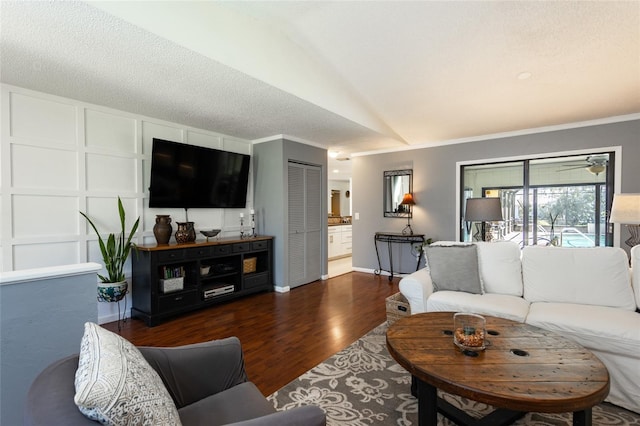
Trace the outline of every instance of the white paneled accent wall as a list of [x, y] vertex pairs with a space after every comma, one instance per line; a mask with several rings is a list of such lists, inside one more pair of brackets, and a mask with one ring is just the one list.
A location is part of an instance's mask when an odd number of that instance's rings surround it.
[[[90, 262], [102, 263], [96, 235], [79, 213], [84, 211], [93, 219], [101, 233], [118, 232], [117, 197], [121, 197], [127, 214], [127, 228], [131, 226], [139, 215], [141, 222], [135, 241], [141, 244], [156, 243], [152, 233], [156, 214], [170, 214], [175, 232], [178, 222], [186, 221], [185, 211], [180, 209], [148, 209], [148, 193], [153, 137], [252, 155], [252, 142], [205, 130], [191, 128], [177, 124], [7, 85], [2, 85], [0, 168], [0, 271], [7, 271]], [[253, 179], [250, 175], [246, 209], [194, 209], [188, 211], [188, 220], [195, 222], [196, 230], [221, 229], [223, 235], [239, 235], [239, 212], [247, 214], [253, 203]], [[116, 304], [97, 303], [100, 322], [116, 320], [118, 311]], [[131, 306], [129, 296], [127, 306]]]
[[42, 145], [52, 145], [71, 149], [77, 145], [77, 109], [71, 102], [60, 99], [55, 100], [51, 98], [45, 99], [16, 92], [9, 93], [9, 105], [11, 110], [10, 121], [11, 126], [10, 131], [12, 137], [19, 138], [32, 143]]

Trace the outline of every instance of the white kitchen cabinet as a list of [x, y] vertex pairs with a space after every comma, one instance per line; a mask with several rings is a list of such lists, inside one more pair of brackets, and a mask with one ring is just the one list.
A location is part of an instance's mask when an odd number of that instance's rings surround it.
[[328, 259], [341, 257], [350, 256], [352, 252], [352, 225], [336, 225], [334, 226], [329, 226], [328, 231]]
[[339, 256], [341, 244], [341, 239], [340, 226], [328, 226], [328, 258], [330, 259]]
[[352, 251], [352, 225], [346, 225], [340, 226], [341, 236], [341, 248], [340, 250], [342, 256], [351, 255]]

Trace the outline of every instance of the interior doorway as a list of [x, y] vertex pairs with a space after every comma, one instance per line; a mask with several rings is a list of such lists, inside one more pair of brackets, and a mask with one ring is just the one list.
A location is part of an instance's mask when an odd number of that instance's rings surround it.
[[330, 278], [352, 272], [353, 271], [352, 260], [352, 256], [344, 257], [328, 261], [328, 277]]

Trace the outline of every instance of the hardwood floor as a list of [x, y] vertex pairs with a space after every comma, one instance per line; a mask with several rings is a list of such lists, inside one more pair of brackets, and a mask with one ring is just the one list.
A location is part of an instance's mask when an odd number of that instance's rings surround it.
[[[347, 346], [386, 320], [385, 298], [398, 291], [398, 277], [390, 283], [387, 278], [359, 272], [352, 272], [323, 281], [319, 281], [296, 288], [287, 293], [261, 293], [224, 304], [177, 317], [150, 329], [140, 320], [129, 320], [122, 326], [121, 335], [136, 345], [161, 346], [176, 346], [232, 336], [237, 336], [243, 344], [247, 374], [266, 397], [319, 363]], [[117, 322], [102, 325], [117, 333]]]

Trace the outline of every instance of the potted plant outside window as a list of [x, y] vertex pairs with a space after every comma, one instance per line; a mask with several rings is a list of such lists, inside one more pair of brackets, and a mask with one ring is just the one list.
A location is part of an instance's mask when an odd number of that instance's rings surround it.
[[101, 236], [92, 220], [85, 213], [80, 212], [97, 234], [100, 249], [107, 273], [106, 277], [98, 273], [98, 276], [102, 282], [98, 284], [98, 301], [115, 302], [122, 300], [128, 291], [128, 284], [125, 279], [124, 270], [124, 266], [129, 256], [132, 246], [131, 241], [138, 227], [140, 218], [139, 216], [127, 236], [125, 229], [125, 211], [119, 196], [118, 198], [118, 209], [121, 227], [121, 232], [117, 235], [110, 233], [105, 241]]

